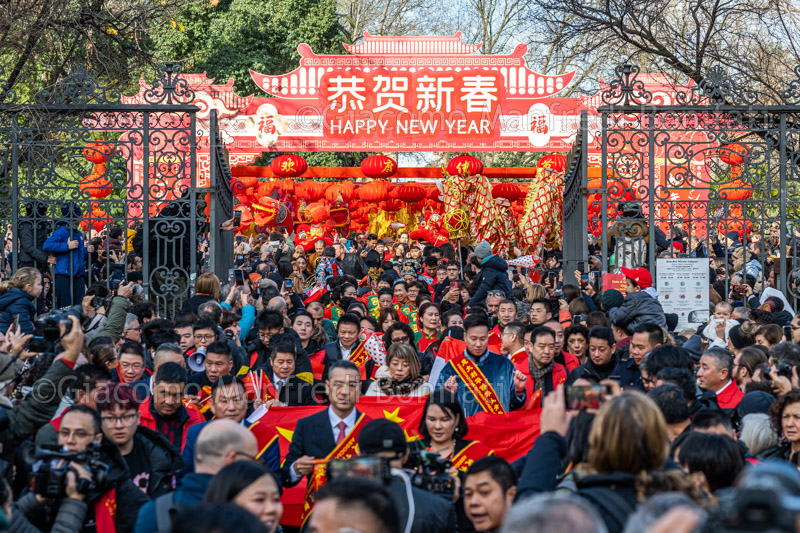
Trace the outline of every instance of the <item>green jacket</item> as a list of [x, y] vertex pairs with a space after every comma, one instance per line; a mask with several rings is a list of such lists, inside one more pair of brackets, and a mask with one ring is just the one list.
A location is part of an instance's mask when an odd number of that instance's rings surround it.
[[115, 296], [108, 311], [107, 318], [102, 330], [97, 335], [97, 337], [109, 337], [115, 345], [122, 337], [125, 323], [128, 311], [131, 305], [129, 299], [119, 296]]

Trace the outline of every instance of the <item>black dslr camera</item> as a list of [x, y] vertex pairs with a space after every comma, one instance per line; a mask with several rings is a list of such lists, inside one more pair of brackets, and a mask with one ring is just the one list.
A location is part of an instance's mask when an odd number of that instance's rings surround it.
[[110, 467], [100, 460], [100, 443], [93, 442], [82, 452], [74, 453], [63, 451], [57, 446], [38, 446], [31, 452], [32, 447], [26, 451], [28, 461], [39, 465], [31, 476], [30, 488], [33, 493], [48, 498], [56, 499], [65, 497], [65, 493], [67, 482], [67, 473], [72, 469], [69, 463], [74, 462], [84, 465], [91, 473], [91, 481], [77, 476], [76, 489], [84, 495], [94, 491], [105, 482]]
[[44, 315], [35, 321], [34, 326], [34, 336], [30, 341], [28, 347], [29, 351], [37, 353], [54, 353], [56, 350], [56, 344], [62, 337], [59, 325], [64, 324], [66, 328], [65, 335], [71, 331], [72, 323], [68, 316], [75, 316], [79, 322], [83, 321], [84, 317], [81, 304], [65, 309], [54, 310]]
[[411, 449], [408, 460], [404, 466], [414, 470], [410, 476], [413, 486], [432, 493], [452, 495], [455, 489], [454, 479], [447, 471], [453, 466], [451, 461], [442, 457], [437, 453], [429, 451], [425, 449]]

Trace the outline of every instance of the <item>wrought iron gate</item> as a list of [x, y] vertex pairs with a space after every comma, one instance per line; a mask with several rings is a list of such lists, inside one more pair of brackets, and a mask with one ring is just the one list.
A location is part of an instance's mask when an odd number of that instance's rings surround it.
[[[680, 256], [708, 257], [714, 248], [723, 258], [710, 266], [717, 269], [717, 288], [728, 293], [731, 280], [738, 281], [744, 273], [754, 276], [759, 284], [773, 283], [775, 287], [796, 297], [800, 250], [800, 67], [794, 71], [798, 78], [787, 87], [780, 101], [762, 103], [760, 94], [739, 86], [715, 69], [700, 83], [686, 90], [679, 88], [673, 100], [646, 90], [637, 66], [625, 65], [617, 68], [617, 76], [602, 94], [603, 106], [599, 108], [601, 127], [596, 134], [602, 154], [600, 183], [587, 182], [585, 145], [577, 146], [574, 155], [581, 163], [573, 165], [567, 180], [583, 184], [581, 202], [589, 208], [583, 212], [573, 209], [571, 223], [583, 236], [588, 228], [599, 249], [601, 271], [615, 271], [621, 266], [646, 266], [655, 277], [656, 258]], [[588, 259], [586, 244], [569, 253], [571, 259]], [[682, 250], [670, 244], [678, 237], [688, 245]], [[584, 116], [581, 138], [588, 139], [587, 123]]]
[[[0, 217], [7, 225], [3, 268], [16, 269], [21, 266], [36, 266], [54, 277], [53, 269], [92, 285], [93, 267], [105, 277], [119, 277], [141, 267], [144, 297], [154, 299], [163, 316], [175, 316], [199, 269], [198, 238], [207, 232], [204, 222], [205, 193], [215, 191], [197, 188], [197, 106], [192, 104], [195, 95], [181, 75], [180, 65], [168, 64], [160, 68], [156, 79], [136, 97], [123, 99], [119, 92], [105, 89], [86, 72], [76, 72], [48, 90], [40, 91], [30, 102], [19, 102], [14, 92], [6, 89], [0, 93]], [[37, 249], [58, 225], [65, 224], [72, 233], [98, 233], [105, 263], [92, 264], [90, 253], [85, 260], [86, 275], [80, 276], [80, 265], [66, 259], [54, 268]], [[124, 248], [142, 259], [121, 266], [111, 251], [115, 244], [107, 235], [113, 225], [124, 227], [120, 240]], [[70, 257], [80, 251], [68, 251]]]

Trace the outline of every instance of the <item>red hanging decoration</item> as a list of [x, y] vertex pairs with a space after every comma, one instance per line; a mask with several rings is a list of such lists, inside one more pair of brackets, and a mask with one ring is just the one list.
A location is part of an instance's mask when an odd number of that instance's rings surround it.
[[720, 160], [730, 165], [742, 165], [749, 151], [747, 146], [740, 144], [727, 144], [720, 147], [718, 154]]
[[391, 192], [390, 196], [406, 203], [416, 203], [426, 198], [427, 192], [423, 186], [415, 183], [407, 183], [398, 187]]
[[382, 154], [376, 154], [363, 160], [361, 164], [361, 171], [366, 176], [375, 179], [385, 179], [394, 175], [397, 171], [397, 165], [396, 161], [389, 157]]
[[350, 180], [345, 180], [345, 181], [327, 186], [325, 193], [325, 199], [333, 203], [340, 195], [345, 202], [350, 202], [355, 193], [355, 186]]
[[384, 201], [387, 199], [390, 188], [390, 184], [383, 180], [377, 180], [364, 185], [358, 189], [358, 195], [360, 199], [366, 202], [371, 202], [371, 203]]
[[286, 177], [297, 177], [305, 173], [308, 167], [306, 160], [300, 156], [292, 154], [287, 154], [276, 157], [270, 162], [270, 168], [275, 176]]
[[493, 185], [492, 194], [494, 198], [503, 198], [507, 199], [512, 203], [520, 199], [525, 197], [525, 192], [517, 185], [513, 183], [498, 183]]
[[462, 154], [450, 160], [446, 168], [447, 174], [454, 176], [470, 176], [479, 174], [483, 171], [484, 167], [483, 163], [476, 157], [466, 154]]
[[295, 185], [295, 193], [297, 197], [308, 202], [315, 202], [323, 198], [328, 185], [327, 183], [319, 182], [315, 182], [311, 180], [307, 180]]
[[537, 168], [542, 169], [547, 169], [559, 173], [565, 172], [566, 168], [566, 155], [555, 153], [554, 154], [550, 154], [540, 158], [537, 164]]
[[109, 144], [105, 144], [102, 139], [96, 139], [95, 142], [87, 144], [85, 148], [81, 151], [83, 156], [89, 163], [99, 164], [106, 163], [108, 158], [112, 154], [113, 149]]

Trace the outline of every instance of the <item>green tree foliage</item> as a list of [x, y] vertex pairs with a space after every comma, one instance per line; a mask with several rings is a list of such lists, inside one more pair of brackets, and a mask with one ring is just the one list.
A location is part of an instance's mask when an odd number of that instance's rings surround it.
[[341, 42], [343, 38], [333, 0], [255, 0], [205, 0], [191, 3], [175, 17], [175, 25], [165, 26], [160, 52], [163, 60], [176, 60], [184, 62], [184, 72], [207, 72], [208, 76], [223, 84], [230, 78], [235, 79], [235, 89], [239, 95], [263, 93], [252, 81], [249, 70], [273, 75], [286, 73], [297, 68], [300, 57], [296, 47], [303, 42], [309, 44], [316, 54], [342, 53]]

